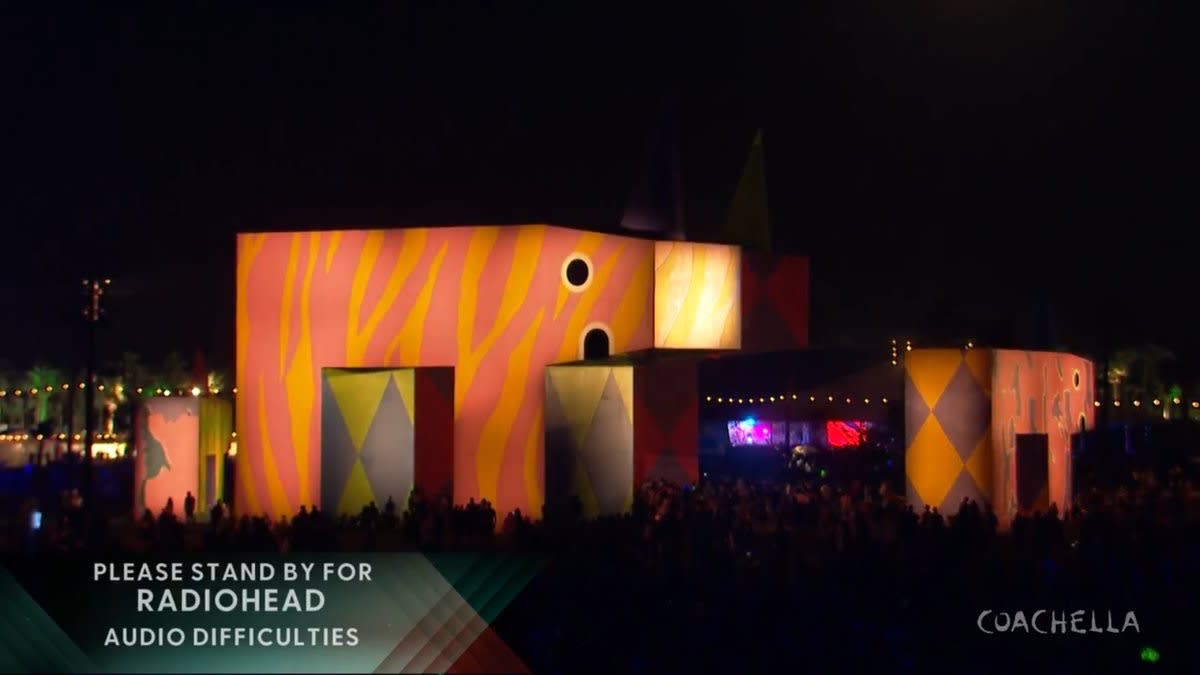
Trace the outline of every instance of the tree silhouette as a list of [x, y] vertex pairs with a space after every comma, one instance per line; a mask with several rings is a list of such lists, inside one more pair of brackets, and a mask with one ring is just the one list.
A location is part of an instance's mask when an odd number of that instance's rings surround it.
[[[35, 398], [35, 415], [34, 424], [39, 424], [48, 418], [53, 395], [57, 395], [63, 380], [61, 372], [54, 368], [44, 365], [36, 365], [27, 372], [28, 387], [32, 391], [36, 390], [40, 393]], [[46, 387], [50, 387], [50, 391], [46, 391]]]
[[187, 365], [183, 358], [176, 352], [170, 352], [164, 359], [161, 366], [160, 374], [162, 382], [162, 388], [169, 389], [173, 391], [177, 389], [182, 388], [188, 379]]

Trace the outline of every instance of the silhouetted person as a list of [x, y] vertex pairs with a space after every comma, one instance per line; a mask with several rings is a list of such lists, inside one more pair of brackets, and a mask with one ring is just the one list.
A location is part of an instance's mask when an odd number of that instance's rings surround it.
[[185, 495], [184, 506], [185, 521], [189, 523], [194, 522], [196, 503], [196, 499], [189, 490]]

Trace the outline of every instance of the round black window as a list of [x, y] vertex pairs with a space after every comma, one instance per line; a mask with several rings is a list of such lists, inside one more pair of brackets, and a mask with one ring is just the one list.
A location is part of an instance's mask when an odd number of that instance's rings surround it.
[[1073, 382], [1074, 380], [1074, 387], [1078, 388], [1081, 383], [1081, 377], [1078, 371], [1074, 373]]
[[565, 277], [568, 283], [575, 287], [580, 287], [586, 284], [590, 276], [590, 270], [587, 262], [580, 258], [575, 258], [568, 262], [565, 271]]
[[610, 354], [610, 346], [608, 334], [604, 330], [597, 328], [589, 330], [585, 335], [583, 346], [583, 359], [589, 360], [606, 359]]

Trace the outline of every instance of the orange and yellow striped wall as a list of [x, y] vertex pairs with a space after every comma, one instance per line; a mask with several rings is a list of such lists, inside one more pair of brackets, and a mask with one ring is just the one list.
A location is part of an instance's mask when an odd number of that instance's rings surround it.
[[654, 242], [541, 225], [524, 225], [287, 233], [243, 234], [238, 237], [237, 319], [238, 453], [236, 508], [243, 513], [289, 514], [320, 501], [320, 381], [322, 368], [454, 367], [454, 437], [453, 492], [456, 502], [487, 497], [501, 514], [515, 508], [540, 516], [543, 502], [544, 368], [552, 363], [579, 359], [587, 332], [604, 331], [613, 354], [654, 346]]

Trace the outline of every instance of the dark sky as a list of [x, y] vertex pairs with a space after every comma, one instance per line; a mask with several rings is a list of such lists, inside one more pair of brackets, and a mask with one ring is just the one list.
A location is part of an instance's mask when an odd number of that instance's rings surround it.
[[235, 231], [419, 224], [541, 221], [613, 229], [640, 169], [665, 94], [677, 100], [689, 228], [696, 232], [722, 218], [755, 128], [764, 127], [776, 244], [813, 257], [814, 341], [884, 346], [892, 335], [912, 335], [924, 344], [970, 336], [999, 345], [1031, 340], [1037, 305], [1051, 302], [1059, 340], [1082, 352], [1153, 340], [1185, 353], [1200, 344], [1193, 308], [1197, 263], [1188, 232], [1196, 223], [1194, 65], [1184, 20], [1152, 2], [840, 1], [826, 3], [678, 3], [674, 6], [611, 3], [440, 3], [436, 13], [396, 1], [357, 11], [342, 3], [256, 3], [253, 10], [215, 3], [162, 3], [158, 10], [43, 8], [0, 16], [0, 215], [8, 277], [0, 359], [19, 367], [44, 359], [66, 367], [79, 362], [79, 280], [92, 272], [115, 280], [102, 346], [110, 356], [132, 349], [150, 360], [204, 348], [210, 363], [232, 363]]

